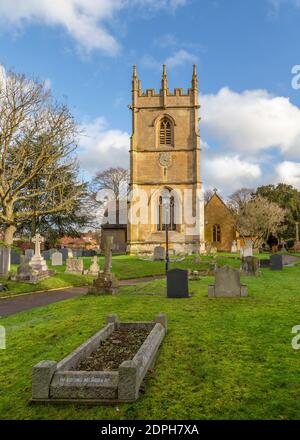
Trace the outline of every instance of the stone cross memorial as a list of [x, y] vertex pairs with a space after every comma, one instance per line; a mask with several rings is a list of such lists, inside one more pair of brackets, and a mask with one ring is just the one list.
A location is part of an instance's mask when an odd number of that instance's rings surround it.
[[175, 269], [167, 271], [167, 298], [189, 298], [188, 278], [189, 278], [187, 270]]
[[32, 239], [32, 241], [35, 245], [35, 250], [34, 255], [31, 259], [29, 263], [29, 264], [32, 268], [33, 269], [39, 272], [47, 272], [48, 270], [47, 264], [43, 257], [41, 255], [41, 245], [44, 241], [44, 239], [40, 234], [36, 234]]
[[114, 275], [111, 271], [113, 242], [113, 236], [107, 236], [105, 240], [105, 244], [104, 259], [105, 257], [104, 266], [104, 272], [99, 272], [98, 277], [94, 281], [92, 286], [89, 291], [89, 293], [101, 295], [106, 294], [116, 294], [118, 287], [118, 281]]

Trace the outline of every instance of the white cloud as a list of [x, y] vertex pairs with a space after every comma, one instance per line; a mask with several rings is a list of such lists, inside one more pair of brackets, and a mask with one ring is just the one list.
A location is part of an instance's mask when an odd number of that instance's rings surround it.
[[162, 68], [162, 64], [166, 64], [167, 69], [173, 69], [181, 66], [187, 63], [190, 64], [196, 63], [198, 60], [197, 56], [189, 52], [184, 49], [180, 49], [167, 58], [161, 62], [151, 55], [147, 54], [144, 55], [141, 60], [141, 63], [143, 67], [148, 69], [159, 70]]
[[185, 5], [188, 0], [0, 0], [0, 21], [2, 28], [9, 27], [20, 27], [27, 25], [31, 22], [44, 24], [52, 26], [62, 26], [80, 45], [88, 51], [95, 49], [100, 49], [111, 55], [115, 55], [119, 50], [120, 46], [117, 40], [110, 32], [107, 27], [109, 20], [113, 18], [116, 13], [125, 8], [145, 8], [154, 10], [158, 10], [164, 8], [174, 11], [177, 7]]
[[284, 183], [292, 185], [300, 190], [300, 163], [287, 161], [284, 161], [276, 167], [277, 178], [276, 178], [278, 183]]
[[187, 63], [193, 63], [197, 62], [198, 58], [198, 57], [183, 49], [180, 49], [180, 50], [176, 52], [165, 60], [165, 64], [171, 69], [183, 65]]
[[289, 5], [297, 7], [300, 7], [300, 0], [267, 0], [271, 5], [274, 11], [274, 12], [278, 12], [281, 6], [285, 5]]
[[202, 108], [202, 122], [203, 126], [212, 137], [220, 141], [221, 146], [242, 152], [247, 152], [256, 154], [263, 150], [267, 150], [276, 147], [287, 157], [299, 157], [300, 147], [300, 109], [291, 103], [289, 98], [273, 96], [264, 90], [258, 90], [246, 91], [242, 93], [237, 93], [227, 88], [223, 88], [215, 95], [205, 95], [200, 97]]
[[80, 139], [79, 145], [80, 147], [78, 156], [82, 169], [90, 175], [94, 175], [97, 171], [105, 169], [109, 167], [121, 166], [125, 168], [129, 167], [129, 159], [130, 137], [128, 133], [117, 129], [110, 129], [107, 124], [104, 118], [99, 117], [93, 121], [82, 125], [83, 134]]
[[259, 164], [253, 163], [245, 159], [241, 159], [238, 155], [208, 155], [208, 151], [203, 157], [202, 174], [205, 188], [216, 187], [226, 195], [230, 194], [239, 188], [248, 186], [253, 187], [257, 186], [262, 175], [262, 172]]

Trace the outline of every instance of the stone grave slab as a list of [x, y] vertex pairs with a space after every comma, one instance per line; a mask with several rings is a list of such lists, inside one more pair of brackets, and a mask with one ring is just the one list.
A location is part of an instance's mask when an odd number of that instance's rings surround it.
[[[33, 367], [32, 374], [32, 402], [38, 403], [42, 402], [77, 403], [102, 403], [135, 402], [139, 397], [140, 387], [149, 368], [153, 366], [155, 357], [167, 331], [167, 322], [165, 314], [160, 314], [151, 322], [120, 322], [115, 314], [108, 316], [106, 326], [62, 360], [58, 362], [47, 360], [42, 361]], [[114, 331], [119, 330], [127, 331], [131, 329], [148, 331], [148, 335], [132, 359], [122, 362], [117, 370], [107, 371], [83, 371], [78, 369], [79, 364], [99, 348], [100, 344], [112, 335]]]

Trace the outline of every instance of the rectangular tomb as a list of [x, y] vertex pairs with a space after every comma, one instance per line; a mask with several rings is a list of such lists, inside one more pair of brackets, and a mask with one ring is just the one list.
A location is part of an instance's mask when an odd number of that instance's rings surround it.
[[[166, 316], [160, 313], [153, 322], [119, 322], [117, 316], [111, 314], [107, 319], [107, 325], [60, 362], [46, 360], [39, 363], [33, 367], [32, 376], [32, 402], [72, 402], [99, 403], [132, 402], [138, 399], [140, 386], [149, 368], [153, 362], [167, 330]], [[128, 358], [122, 359], [126, 354], [120, 355], [111, 362], [107, 355], [111, 349], [110, 344], [124, 344], [127, 338], [122, 341], [122, 336], [126, 336], [126, 332], [131, 333], [131, 351], [134, 346], [133, 341], [136, 336], [136, 352]], [[103, 365], [103, 369], [99, 370], [99, 365]], [[113, 340], [120, 337], [121, 340]]]

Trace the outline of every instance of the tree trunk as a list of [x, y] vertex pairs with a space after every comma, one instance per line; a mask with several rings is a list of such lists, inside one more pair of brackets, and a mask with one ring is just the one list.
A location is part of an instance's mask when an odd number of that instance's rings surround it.
[[8, 225], [10, 226], [6, 227], [4, 234], [4, 244], [7, 246], [11, 247], [13, 243], [13, 238], [16, 231], [16, 227], [13, 225]]

